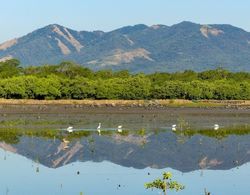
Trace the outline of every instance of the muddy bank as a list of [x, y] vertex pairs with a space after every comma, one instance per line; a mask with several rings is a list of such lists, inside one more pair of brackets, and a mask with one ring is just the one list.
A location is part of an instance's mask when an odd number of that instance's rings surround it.
[[207, 103], [194, 103], [190, 102], [180, 103], [171, 103], [165, 104], [157, 102], [149, 101], [145, 102], [139, 101], [126, 101], [122, 102], [110, 101], [92, 101], [88, 102], [84, 101], [74, 101], [70, 104], [66, 100], [65, 102], [60, 100], [61, 101], [35, 101], [29, 102], [15, 101], [7, 103], [8, 102], [2, 103], [0, 101], [0, 114], [15, 113], [25, 113], [29, 114], [36, 113], [49, 113], [61, 114], [78, 113], [101, 113], [105, 114], [110, 113], [165, 113], [167, 112], [172, 113], [176, 112], [187, 113], [196, 113], [198, 114], [204, 112], [213, 114], [214, 112], [219, 113], [250, 113], [250, 106], [246, 104], [235, 104]]
[[177, 99], [155, 100], [42, 100], [20, 99], [21, 100], [13, 99], [0, 99], [0, 105], [76, 105], [91, 106], [96, 107], [109, 106], [114, 107], [118, 106], [124, 107], [122, 106], [133, 107], [149, 107], [147, 106], [155, 107], [159, 107], [163, 106], [172, 107], [182, 106], [189, 107], [207, 107], [205, 106], [214, 107], [237, 107], [235, 106], [244, 107], [250, 107], [250, 100], [187, 100]]

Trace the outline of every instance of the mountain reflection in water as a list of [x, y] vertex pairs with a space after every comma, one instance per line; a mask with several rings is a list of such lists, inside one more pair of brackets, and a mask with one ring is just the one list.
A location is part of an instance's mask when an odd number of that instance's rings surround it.
[[126, 167], [132, 167], [136, 169], [143, 169], [149, 167], [156, 169], [170, 168], [184, 172], [188, 172], [201, 169], [226, 170], [240, 166], [250, 161], [250, 130], [248, 126], [242, 126], [235, 128], [223, 128], [216, 131], [211, 129], [197, 130], [178, 130], [174, 133], [170, 129], [147, 131], [143, 129], [130, 131], [126, 130], [121, 133], [114, 131], [102, 131], [102, 135], [98, 135], [97, 131], [76, 131], [72, 133], [63, 133], [59, 130], [41, 130], [37, 131], [33, 130], [22, 131], [14, 129], [0, 130], [0, 147], [4, 150], [19, 154], [50, 168], [57, 168], [78, 161], [83, 162], [90, 161], [97, 162], [108, 161]]
[[[42, 195], [47, 194], [84, 194], [97, 195], [101, 194], [138, 195], [149, 195], [158, 194], [158, 191], [145, 190], [144, 184], [158, 178], [165, 170], [173, 173], [174, 179], [185, 185], [185, 189], [177, 194], [204, 194], [204, 187], [213, 194], [228, 195], [249, 194], [248, 182], [250, 177], [249, 172], [250, 140], [250, 110], [215, 108], [211, 109], [191, 108], [169, 108], [161, 110], [130, 109], [113, 109], [92, 108], [88, 110], [84, 108], [74, 110], [62, 109], [62, 112], [48, 113], [38, 110], [39, 113], [34, 113], [33, 107], [25, 106], [17, 112], [12, 108], [0, 110], [0, 170], [1, 174], [0, 181], [0, 194], [7, 194], [11, 195], [28, 194]], [[70, 125], [74, 128], [73, 134], [65, 131]], [[122, 133], [118, 133], [117, 128], [119, 124], [123, 126]], [[97, 130], [97, 125], [101, 122], [101, 136]], [[172, 132], [171, 126], [176, 124], [176, 131]], [[214, 131], [214, 124], [219, 124], [219, 129]]]

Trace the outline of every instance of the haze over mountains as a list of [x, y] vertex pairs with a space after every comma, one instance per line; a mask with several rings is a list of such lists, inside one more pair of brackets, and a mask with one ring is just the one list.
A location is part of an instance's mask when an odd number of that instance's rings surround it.
[[23, 66], [32, 65], [52, 64], [59, 63], [66, 60], [74, 61], [95, 70], [106, 69], [120, 70], [127, 69], [133, 72], [140, 72], [151, 73], [157, 71], [166, 71], [170, 72], [177, 71], [181, 71], [189, 69], [197, 71], [201, 71], [221, 67], [233, 71], [250, 71], [250, 33], [236, 27], [229, 25], [202, 25], [189, 22], [183, 22], [172, 26], [159, 25], [147, 26], [142, 24], [124, 27], [110, 32], [96, 31], [92, 32], [82, 31], [75, 31], [65, 27], [55, 24], [50, 25], [32, 32], [22, 37], [0, 44], [0, 61], [12, 58], [16, 58], [20, 60]]

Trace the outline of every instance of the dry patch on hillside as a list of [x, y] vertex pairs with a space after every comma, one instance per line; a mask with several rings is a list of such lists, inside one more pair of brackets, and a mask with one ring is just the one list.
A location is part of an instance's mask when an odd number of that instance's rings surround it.
[[200, 30], [203, 36], [206, 36], [204, 37], [209, 38], [209, 35], [215, 36], [219, 36], [219, 35], [224, 33], [222, 30], [214, 28], [210, 26], [205, 25], [203, 26], [202, 26]]
[[61, 36], [65, 39], [72, 45], [73, 45], [79, 53], [80, 50], [83, 46], [74, 38], [66, 28], [64, 28], [64, 31], [68, 34], [64, 34], [57, 26], [54, 26], [53, 32], [54, 32]]
[[100, 61], [96, 60], [89, 62], [89, 64], [98, 64], [102, 66], [110, 65], [114, 65], [127, 64], [134, 61], [137, 57], [138, 58], [144, 59], [150, 61], [155, 61], [149, 56], [150, 54], [150, 52], [142, 48], [138, 48], [130, 51], [126, 51], [119, 49], [115, 50], [113, 54], [104, 58], [101, 60]]
[[124, 35], [125, 39], [126, 39], [130, 46], [133, 46], [135, 43], [130, 39], [128, 35]]
[[2, 58], [0, 58], [0, 62], [4, 62], [8, 60], [13, 59], [13, 56], [9, 55], [7, 56], [6, 56]]
[[81, 48], [83, 48], [83, 47], [80, 43], [80, 42], [75, 39], [71, 33], [70, 35], [70, 33], [65, 27], [64, 29], [68, 36], [70, 43], [75, 47], [78, 52], [80, 52]]
[[1, 44], [0, 45], [0, 50], [5, 50], [11, 47], [16, 44], [17, 44], [18, 40], [19, 39], [13, 39], [11, 40], [10, 40]]
[[57, 40], [58, 44], [58, 46], [63, 54], [66, 55], [67, 55], [71, 53], [70, 49], [64, 44], [63, 44], [61, 40], [57, 38], [54, 38]]
[[161, 29], [161, 25], [152, 25], [151, 28], [155, 30], [159, 29], [160, 27]]

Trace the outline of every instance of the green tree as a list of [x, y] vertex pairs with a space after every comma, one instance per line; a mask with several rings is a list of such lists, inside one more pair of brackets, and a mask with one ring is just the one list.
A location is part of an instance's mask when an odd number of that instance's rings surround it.
[[95, 81], [90, 80], [85, 78], [77, 77], [79, 78], [74, 79], [69, 82], [68, 91], [69, 95], [70, 93], [71, 98], [75, 99], [79, 99], [94, 98], [96, 96]]
[[47, 78], [39, 78], [32, 84], [34, 85], [30, 85], [30, 89], [26, 89], [29, 91], [32, 91], [34, 94], [35, 99], [41, 99], [39, 100], [46, 99], [60, 99], [61, 95], [61, 90], [60, 92], [61, 86], [61, 84], [59, 78], [51, 75]]
[[65, 62], [60, 63], [56, 69], [56, 73], [60, 74], [66, 77], [71, 79], [76, 77], [78, 76], [82, 77], [89, 78], [93, 77], [93, 72], [89, 69], [81, 66], [73, 62], [67, 61], [63, 61]]
[[99, 79], [96, 83], [96, 88], [95, 86], [96, 92], [96, 99], [122, 99], [123, 94], [124, 90], [124, 80], [119, 78], [114, 78], [116, 79], [109, 79], [105, 80]]
[[154, 86], [152, 90], [152, 94], [153, 98], [160, 99], [174, 99], [178, 98], [183, 99], [186, 97], [186, 83], [185, 83], [181, 81], [167, 81], [162, 84], [163, 85]]
[[151, 83], [149, 79], [144, 75], [142, 74], [140, 74], [135, 76], [124, 80], [124, 88], [122, 94], [121, 99], [147, 99], [150, 97], [151, 87]]
[[230, 74], [229, 71], [225, 70], [221, 68], [217, 68], [219, 69], [205, 71], [198, 74], [198, 78], [202, 79], [203, 80], [220, 80], [224, 79], [229, 78]]
[[225, 100], [234, 100], [241, 99], [240, 89], [240, 85], [239, 84], [234, 82], [230, 82], [226, 80], [219, 80], [221, 81], [217, 81], [213, 84], [215, 85], [214, 97], [213, 97], [214, 99]]
[[12, 99], [22, 99], [27, 97], [26, 94], [25, 82], [24, 81], [22, 77], [14, 77], [12, 78], [6, 79], [1, 82], [1, 84], [3, 87], [4, 92], [1, 93], [5, 94], [5, 97], [3, 98]]
[[202, 85], [199, 81], [195, 80], [197, 81], [192, 81], [187, 83], [185, 86], [185, 98], [187, 99], [194, 100], [201, 99], [202, 97]]
[[9, 78], [11, 77], [20, 75], [22, 71], [22, 68], [18, 65], [20, 65], [20, 61], [16, 59], [12, 59], [8, 60], [4, 62], [0, 62], [0, 78]]

